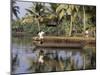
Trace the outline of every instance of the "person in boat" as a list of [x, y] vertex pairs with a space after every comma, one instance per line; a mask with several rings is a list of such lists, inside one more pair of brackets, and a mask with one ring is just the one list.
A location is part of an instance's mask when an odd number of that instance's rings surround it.
[[41, 30], [38, 34], [40, 42], [41, 45], [43, 42], [43, 40], [44, 36], [43, 38], [44, 32], [42, 31]]
[[87, 29], [85, 32], [85, 36], [88, 37], [89, 37], [89, 31]]

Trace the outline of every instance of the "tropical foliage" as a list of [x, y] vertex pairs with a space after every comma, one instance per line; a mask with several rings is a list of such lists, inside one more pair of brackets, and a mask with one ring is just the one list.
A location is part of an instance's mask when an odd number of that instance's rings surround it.
[[15, 0], [11, 0], [12, 6], [11, 5], [12, 17], [13, 15], [18, 19], [19, 19], [18, 14], [20, 13], [19, 10], [20, 9], [19, 6], [16, 5], [16, 1]]
[[[22, 26], [18, 26], [18, 20], [14, 22], [13, 23], [13, 28], [14, 26], [21, 27], [22, 27], [25, 32], [32, 33], [35, 35], [40, 31], [42, 30], [43, 31], [47, 34], [45, 35], [57, 35], [62, 36], [60, 35], [67, 36], [83, 36], [83, 35], [87, 29], [91, 35], [94, 36], [95, 36], [96, 20], [96, 7], [94, 6], [79, 5], [63, 4], [47, 3], [33, 3], [31, 7], [30, 8], [26, 8], [27, 14], [26, 16], [21, 19], [20, 20], [20, 25]], [[20, 7], [16, 6], [12, 5], [14, 6], [11, 8], [13, 8], [15, 16], [18, 17], [17, 13], [19, 8]], [[16, 10], [14, 10], [15, 7]]]

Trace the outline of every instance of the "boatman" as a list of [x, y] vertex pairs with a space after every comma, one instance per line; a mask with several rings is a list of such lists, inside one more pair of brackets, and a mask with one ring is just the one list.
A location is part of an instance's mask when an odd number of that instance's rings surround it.
[[42, 31], [41, 30], [38, 34], [40, 42], [41, 45], [43, 42], [43, 40], [44, 36], [43, 38], [44, 32]]
[[89, 37], [89, 31], [87, 29], [85, 32], [86, 37]]

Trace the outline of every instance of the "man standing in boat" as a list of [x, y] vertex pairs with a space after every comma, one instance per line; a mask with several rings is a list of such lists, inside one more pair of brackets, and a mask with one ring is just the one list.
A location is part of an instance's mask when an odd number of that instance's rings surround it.
[[41, 30], [38, 34], [40, 42], [41, 45], [43, 42], [43, 40], [44, 36], [43, 38], [44, 32], [42, 31]]
[[89, 37], [89, 31], [87, 29], [85, 32], [85, 36], [88, 37]]

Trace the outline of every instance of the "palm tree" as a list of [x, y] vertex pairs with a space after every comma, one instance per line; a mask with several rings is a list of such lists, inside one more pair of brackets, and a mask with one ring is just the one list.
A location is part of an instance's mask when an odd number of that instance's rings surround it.
[[[57, 36], [60, 34], [60, 30], [58, 29], [62, 26], [60, 26], [62, 23], [62, 17], [63, 19], [62, 15], [66, 13], [63, 12], [63, 11], [60, 13], [57, 12], [60, 10], [57, 10], [60, 4], [61, 6], [62, 4], [49, 3], [47, 7], [45, 7], [45, 10], [49, 12], [47, 14], [46, 17], [47, 21], [48, 19], [47, 23], [49, 23], [46, 25], [51, 26], [56, 26], [56, 30], [55, 28], [56, 32], [55, 32]], [[64, 16], [65, 16], [66, 15], [64, 15]], [[48, 27], [48, 29], [49, 29], [49, 28]]]
[[59, 21], [58, 20], [59, 18], [56, 12], [56, 10], [59, 4], [50, 3], [50, 5], [49, 3], [50, 7], [46, 7], [46, 9], [49, 13], [48, 12], [47, 18], [51, 24], [51, 25], [54, 24], [52, 25], [57, 25]]
[[[94, 28], [96, 24], [96, 17], [95, 19], [96, 15], [96, 8], [93, 6], [89, 7], [91, 6], [83, 6], [83, 32], [85, 32], [87, 28], [90, 29], [91, 29], [92, 25]], [[93, 19], [93, 20], [92, 21], [92, 19]], [[88, 25], [89, 25], [89, 26], [88, 27]]]
[[11, 10], [13, 15], [18, 19], [19, 19], [18, 14], [20, 13], [19, 10], [19, 6], [16, 5], [16, 1], [14, 0], [12, 0], [11, 3], [12, 3]]
[[76, 15], [77, 17], [77, 13], [79, 9], [79, 6], [73, 5], [66, 5], [63, 4], [59, 5], [57, 9], [56, 10], [56, 11], [59, 15], [60, 20], [61, 19], [65, 16], [67, 15], [65, 14], [70, 15], [70, 22], [69, 35], [70, 37], [72, 35], [72, 31], [73, 23], [75, 20]]
[[85, 14], [85, 7], [83, 5], [83, 29], [84, 33], [86, 29], [86, 25]]
[[29, 12], [29, 16], [30, 14], [33, 18], [33, 20], [35, 20], [38, 26], [38, 30], [40, 31], [41, 30], [40, 26], [40, 22], [42, 18], [43, 20], [43, 14], [44, 10], [43, 7], [44, 7], [43, 3], [33, 3], [33, 6], [29, 9], [25, 9]]

